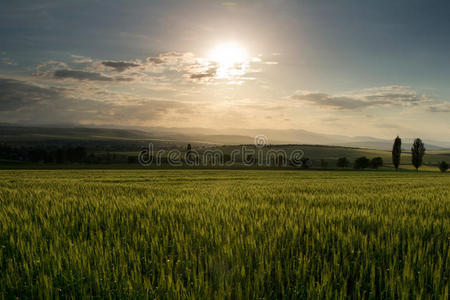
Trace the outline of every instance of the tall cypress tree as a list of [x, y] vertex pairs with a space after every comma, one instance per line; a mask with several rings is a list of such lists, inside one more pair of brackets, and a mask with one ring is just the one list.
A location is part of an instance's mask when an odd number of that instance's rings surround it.
[[420, 166], [421, 166], [423, 161], [423, 157], [425, 153], [426, 148], [425, 150], [424, 144], [419, 137], [418, 139], [415, 139], [414, 143], [411, 149], [412, 155], [412, 163], [416, 169], [417, 172]]
[[395, 140], [393, 145], [392, 156], [392, 160], [393, 164], [395, 167], [396, 171], [398, 171], [399, 163], [400, 165], [401, 151], [401, 137], [400, 139], [398, 135]]

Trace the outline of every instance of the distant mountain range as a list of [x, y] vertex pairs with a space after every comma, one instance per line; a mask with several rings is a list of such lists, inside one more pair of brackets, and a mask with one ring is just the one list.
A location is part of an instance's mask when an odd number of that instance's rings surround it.
[[[391, 150], [393, 140], [382, 139], [360, 136], [352, 137], [337, 135], [320, 134], [304, 130], [244, 129], [224, 129], [190, 128], [142, 127], [129, 127], [115, 128], [103, 126], [101, 128], [67, 124], [24, 126], [13, 124], [0, 123], [0, 142], [17, 141], [73, 140], [108, 140], [133, 141], [154, 140], [169, 143], [190, 143], [223, 145], [242, 144], [253, 144], [255, 135], [265, 135], [269, 144], [298, 144], [327, 145], [384, 150]], [[450, 149], [450, 142], [423, 139], [427, 150], [441, 150]], [[409, 150], [414, 138], [402, 138], [404, 150]]]

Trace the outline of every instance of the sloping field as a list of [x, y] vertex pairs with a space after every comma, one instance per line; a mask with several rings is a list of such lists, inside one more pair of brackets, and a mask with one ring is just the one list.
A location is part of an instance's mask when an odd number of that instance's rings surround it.
[[299, 298], [320, 299], [341, 297], [398, 299], [425, 298], [448, 299], [450, 268], [449, 246], [450, 228], [450, 175], [440, 173], [388, 172], [260, 171], [217, 170], [168, 170], [164, 171], [130, 170], [26, 170], [20, 171], [0, 171], [0, 298], [72, 297], [79, 298], [129, 297], [210, 299], [217, 298]]

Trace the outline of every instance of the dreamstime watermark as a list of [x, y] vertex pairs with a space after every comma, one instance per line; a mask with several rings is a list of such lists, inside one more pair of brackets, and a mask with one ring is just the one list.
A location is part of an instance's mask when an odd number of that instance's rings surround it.
[[143, 166], [149, 166], [154, 165], [156, 166], [169, 165], [173, 167], [181, 167], [185, 166], [192, 167], [200, 166], [219, 167], [223, 167], [244, 166], [249, 167], [253, 166], [264, 167], [285, 167], [289, 166], [298, 167], [302, 167], [304, 160], [304, 152], [300, 149], [294, 149], [290, 151], [283, 149], [276, 149], [270, 146], [268, 137], [264, 135], [256, 135], [254, 138], [254, 145], [243, 145], [234, 147], [228, 152], [223, 149], [212, 148], [201, 151], [194, 150], [189, 145], [187, 149], [183, 151], [177, 149], [165, 150], [161, 149], [157, 151], [154, 150], [154, 146], [151, 142], [147, 148], [143, 148], [138, 155], [138, 163]]

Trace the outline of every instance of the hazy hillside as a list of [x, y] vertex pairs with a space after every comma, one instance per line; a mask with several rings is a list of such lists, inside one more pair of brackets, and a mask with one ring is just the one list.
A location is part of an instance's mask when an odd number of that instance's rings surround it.
[[[275, 145], [286, 144], [295, 144], [326, 145], [383, 150], [391, 150], [392, 141], [368, 137], [350, 137], [334, 135], [325, 135], [302, 130], [240, 129], [242, 130], [230, 129], [181, 128], [147, 127], [119, 129], [115, 128], [69, 127], [40, 127], [18, 126], [7, 124], [0, 124], [0, 142], [19, 144], [42, 143], [53, 143], [58, 144], [67, 143], [90, 144], [112, 144], [129, 145], [128, 150], [133, 151], [137, 145], [144, 145], [150, 141], [157, 145], [183, 145], [188, 143], [200, 145], [229, 145], [254, 144], [254, 136], [265, 135], [269, 144]], [[423, 139], [427, 150], [443, 150], [450, 149], [450, 143], [445, 141], [435, 141]], [[403, 138], [403, 150], [409, 151], [413, 138]]]
[[[171, 129], [147, 129], [147, 131], [132, 129], [92, 128], [77, 127], [69, 128], [35, 127], [7, 126], [0, 126], [0, 143], [18, 147], [43, 147], [52, 149], [56, 147], [77, 146], [84, 146], [89, 153], [96, 153], [101, 156], [108, 152], [120, 155], [122, 161], [126, 161], [128, 156], [136, 157], [139, 151], [151, 143], [155, 149], [170, 149], [177, 148], [183, 151], [189, 142], [199, 154], [208, 149], [219, 150], [228, 155], [233, 149], [240, 149], [241, 145], [257, 150], [254, 145], [254, 138], [249, 135], [255, 132], [251, 130], [244, 130], [245, 135], [212, 134], [215, 130], [197, 130], [201, 133], [197, 133], [192, 129], [187, 129], [176, 132]], [[288, 134], [292, 136], [309, 136], [311, 141], [317, 141], [318, 135], [311, 134], [300, 131], [294, 131], [276, 136], [277, 131], [268, 130], [269, 144], [261, 150], [266, 151], [270, 149], [282, 150], [289, 155], [294, 150], [301, 149], [305, 157], [310, 158], [316, 167], [321, 165], [321, 160], [325, 160], [330, 167], [334, 167], [338, 158], [346, 157], [352, 162], [357, 158], [363, 156], [371, 158], [382, 157], [386, 166], [391, 164], [391, 142], [382, 142], [373, 139], [369, 142], [347, 142], [346, 144], [353, 147], [339, 146], [334, 135], [335, 145], [325, 145], [302, 143], [285, 143], [271, 139], [272, 136], [281, 139], [288, 138]], [[441, 161], [450, 161], [450, 150], [434, 150], [432, 145], [426, 144], [427, 151], [423, 162], [428, 165], [435, 165]], [[409, 166], [411, 161], [408, 144], [404, 144], [406, 148], [402, 155], [402, 162], [403, 166]], [[368, 145], [372, 145], [374, 149], [363, 148]], [[354, 138], [356, 139], [369, 139], [371, 138]], [[383, 150], [383, 144], [388, 150]]]
[[[304, 130], [295, 130], [251, 129], [216, 129], [194, 128], [173, 128], [151, 127], [148, 128], [142, 127], [141, 130], [148, 132], [159, 133], [163, 135], [178, 133], [187, 136], [191, 136], [202, 141], [223, 144], [239, 144], [244, 143], [242, 138], [247, 137], [248, 143], [252, 143], [254, 136], [261, 135], [267, 136], [269, 144], [301, 144], [324, 145], [331, 145], [374, 149], [385, 150], [391, 150], [394, 137], [391, 140], [360, 136], [353, 137], [338, 135], [331, 135], [316, 133]], [[433, 150], [450, 149], [450, 141], [445, 140], [441, 141], [429, 140], [422, 137], [428, 150]], [[415, 137], [403, 138], [403, 149], [409, 150]], [[222, 142], [219, 137], [226, 136]]]

